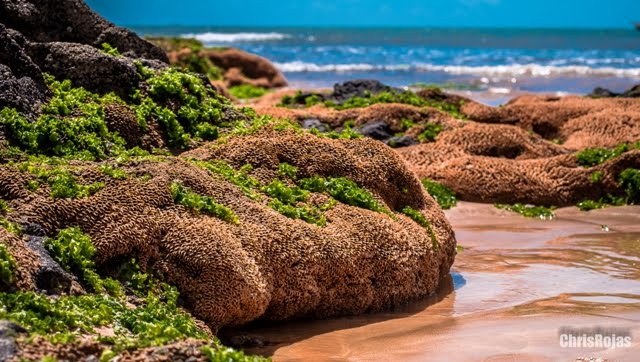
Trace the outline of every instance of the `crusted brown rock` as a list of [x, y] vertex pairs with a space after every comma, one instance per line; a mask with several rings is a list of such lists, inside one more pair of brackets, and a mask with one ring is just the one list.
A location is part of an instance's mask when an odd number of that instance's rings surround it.
[[279, 70], [270, 62], [266, 59], [257, 55], [248, 53], [238, 49], [232, 48], [226, 48], [222, 49], [206, 49], [201, 51], [199, 55], [206, 57], [210, 60], [217, 66], [225, 71], [224, 78], [228, 87], [244, 84], [249, 84], [260, 87], [269, 88], [283, 87], [287, 85], [287, 81]]
[[0, 227], [0, 244], [6, 245], [8, 251], [12, 256], [16, 264], [14, 283], [15, 287], [21, 290], [35, 290], [35, 284], [32, 277], [36, 274], [40, 266], [38, 255], [25, 244], [24, 240], [9, 231], [3, 227]]
[[[120, 167], [130, 175], [127, 180], [114, 180], [99, 172], [92, 171], [96, 166], [89, 163], [75, 163], [81, 182], [103, 181], [108, 185], [93, 196], [82, 199], [51, 200], [46, 185], [16, 202], [15, 212], [23, 216], [25, 221], [41, 226], [48, 235], [54, 235], [60, 228], [76, 225], [91, 236], [97, 249], [97, 262], [102, 266], [123, 256], [134, 256], [148, 269], [159, 273], [170, 283], [176, 285], [185, 299], [187, 308], [215, 328], [241, 324], [257, 319], [279, 320], [306, 316], [325, 317], [380, 310], [432, 293], [441, 278], [448, 273], [455, 254], [455, 239], [449, 224], [433, 199], [425, 193], [418, 181], [395, 152], [378, 142], [367, 139], [352, 141], [332, 140], [290, 131], [263, 130], [260, 134], [230, 139], [225, 143], [196, 149], [177, 157], [132, 161]], [[298, 167], [299, 177], [317, 175], [350, 178], [369, 191], [392, 212], [393, 216], [339, 203], [325, 214], [329, 222], [323, 227], [285, 217], [267, 206], [268, 199], [252, 200], [237, 186], [184, 159], [223, 159], [236, 168], [248, 163], [254, 166], [253, 175], [265, 183], [276, 176], [279, 163], [286, 162]], [[237, 225], [204, 215], [197, 215], [173, 202], [168, 186], [177, 180], [197, 193], [212, 196], [217, 202], [233, 209], [241, 222]], [[428, 231], [399, 211], [409, 205], [423, 214], [432, 224], [437, 245], [433, 245]], [[0, 177], [3, 188], [13, 188], [14, 178]], [[12, 172], [12, 166], [0, 166], [0, 176]]]
[[[569, 96], [565, 97], [526, 95], [514, 99], [501, 107], [492, 107], [474, 102], [465, 102], [461, 108], [461, 112], [466, 114], [468, 118], [474, 121], [486, 123], [498, 123], [513, 124], [536, 133], [547, 139], [568, 138], [571, 128], [564, 128], [565, 124], [573, 119], [582, 118], [580, 123], [584, 125], [589, 123], [596, 124], [601, 123], [608, 112], [613, 112], [617, 116], [626, 115], [637, 120], [637, 115], [640, 110], [640, 104], [637, 100], [629, 98], [610, 98], [596, 99], [585, 97]], [[593, 135], [588, 139], [583, 142], [598, 144], [598, 135]]]

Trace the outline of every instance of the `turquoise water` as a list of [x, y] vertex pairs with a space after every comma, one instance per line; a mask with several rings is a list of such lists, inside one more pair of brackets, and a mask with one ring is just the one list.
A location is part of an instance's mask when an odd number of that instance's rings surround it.
[[329, 86], [338, 81], [356, 78], [374, 78], [395, 86], [404, 86], [416, 83], [456, 83], [464, 88], [501, 94], [523, 91], [528, 92], [552, 92], [587, 93], [597, 86], [603, 86], [620, 91], [640, 82], [640, 30], [566, 30], [478, 29], [358, 28], [249, 28], [181, 27], [135, 28], [139, 34], [192, 36], [211, 46], [234, 46], [263, 56], [274, 62], [294, 86]]

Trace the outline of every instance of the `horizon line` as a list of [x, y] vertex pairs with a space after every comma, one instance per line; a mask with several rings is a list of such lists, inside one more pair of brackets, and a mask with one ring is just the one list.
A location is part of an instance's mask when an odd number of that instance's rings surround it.
[[478, 29], [495, 30], [624, 30], [637, 31], [633, 25], [637, 23], [630, 22], [630, 27], [557, 27], [541, 26], [537, 27], [531, 26], [452, 26], [430, 25], [362, 25], [326, 25], [270, 25], [266, 24], [260, 25], [206, 25], [167, 24], [139, 24], [117, 25], [125, 28], [164, 27], [187, 28], [191, 27], [212, 28], [245, 28], [249, 29], [254, 28], [280, 28], [284, 29], [307, 28], [332, 28], [355, 29], [361, 28], [372, 29], [378, 28], [381, 29], [453, 29], [474, 30]]

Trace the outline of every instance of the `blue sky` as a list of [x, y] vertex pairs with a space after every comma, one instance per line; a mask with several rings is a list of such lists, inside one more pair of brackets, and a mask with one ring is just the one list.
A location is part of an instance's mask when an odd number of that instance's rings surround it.
[[106, 18], [120, 25], [195, 25], [228, 26], [368, 26], [503, 27], [554, 28], [558, 27], [581, 28], [630, 28], [633, 21], [640, 22], [640, 0], [419, 0], [279, 0], [275, 1], [255, 0], [227, 0], [223, 1], [189, 0], [87, 0], [88, 4]]

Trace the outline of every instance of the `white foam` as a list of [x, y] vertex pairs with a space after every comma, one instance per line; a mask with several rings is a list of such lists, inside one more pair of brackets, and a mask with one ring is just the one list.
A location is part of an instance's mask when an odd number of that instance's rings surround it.
[[568, 76], [603, 76], [640, 78], [640, 68], [623, 68], [576, 66], [559, 66], [532, 64], [523, 64], [488, 66], [468, 66], [421, 64], [409, 65], [405, 64], [385, 65], [374, 65], [365, 63], [345, 64], [328, 64], [322, 65], [299, 61], [283, 63], [274, 63], [282, 72], [339, 72], [385, 70], [393, 71], [404, 70], [429, 71], [442, 72], [459, 75], [463, 74], [476, 75], [486, 77], [516, 77], [520, 76], [543, 77]]
[[208, 32], [204, 33], [195, 33], [183, 34], [182, 37], [187, 38], [194, 38], [205, 43], [221, 43], [244, 42], [280, 40], [291, 37], [289, 36], [291, 35], [273, 32], [265, 33], [240, 32], [242, 33], [225, 33]]

